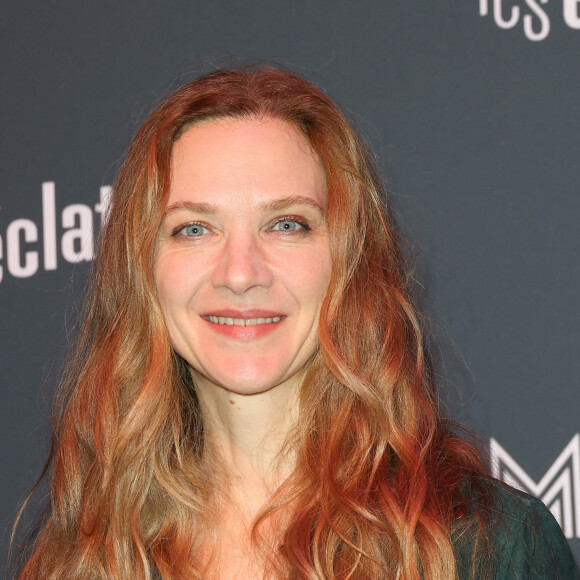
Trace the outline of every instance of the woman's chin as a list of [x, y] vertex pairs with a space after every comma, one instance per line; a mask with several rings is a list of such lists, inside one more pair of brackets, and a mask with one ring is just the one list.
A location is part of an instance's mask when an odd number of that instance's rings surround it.
[[195, 386], [207, 390], [212, 388], [221, 388], [231, 393], [244, 396], [261, 394], [274, 389], [281, 389], [294, 388], [298, 382], [293, 372], [282, 372], [268, 369], [263, 366], [246, 366], [240, 368], [230, 367], [227, 372], [206, 374], [191, 370]]

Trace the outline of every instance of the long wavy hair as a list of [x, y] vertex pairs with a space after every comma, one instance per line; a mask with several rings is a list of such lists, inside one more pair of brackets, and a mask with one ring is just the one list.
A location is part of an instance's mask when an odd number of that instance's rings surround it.
[[327, 214], [333, 273], [320, 315], [319, 346], [301, 387], [299, 419], [289, 444], [296, 459], [293, 470], [254, 523], [252, 539], [259, 545], [265, 523], [280, 513], [290, 514], [275, 546], [262, 541], [270, 577], [321, 579], [419, 579], [448, 580], [455, 577], [458, 545], [485, 537], [490, 502], [485, 485], [487, 478], [479, 452], [443, 419], [433, 385], [422, 319], [411, 300], [412, 286], [378, 174], [364, 145], [334, 104], [319, 88], [290, 72], [261, 66], [233, 71], [217, 71], [186, 84], [161, 103], [138, 131], [116, 181], [109, 218], [101, 233], [98, 254], [94, 262], [80, 336], [63, 384], [53, 442], [50, 509], [18, 578], [22, 579], [177, 579], [203, 577], [197, 551], [206, 536], [214, 475], [204, 462], [206, 448], [202, 418], [187, 366], [171, 347], [152, 276], [156, 239], [168, 196], [172, 147], [187, 127], [202, 120], [258, 117], [284, 120], [303, 132], [324, 166], [328, 187]]

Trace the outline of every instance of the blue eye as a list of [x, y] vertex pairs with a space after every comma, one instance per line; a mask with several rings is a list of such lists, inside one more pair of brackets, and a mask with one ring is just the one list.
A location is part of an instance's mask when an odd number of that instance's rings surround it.
[[270, 229], [273, 231], [291, 232], [300, 231], [307, 231], [310, 229], [307, 224], [306, 224], [294, 219], [287, 218], [279, 221], [274, 224]]
[[210, 232], [205, 226], [198, 223], [193, 223], [183, 227], [175, 231], [173, 235], [177, 236], [192, 237], [199, 237]]

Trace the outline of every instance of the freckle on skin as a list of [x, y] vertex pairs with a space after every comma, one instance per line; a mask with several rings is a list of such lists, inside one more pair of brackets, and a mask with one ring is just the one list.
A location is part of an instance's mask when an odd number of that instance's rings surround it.
[[230, 399], [229, 402], [231, 404], [235, 404], [235, 401]]

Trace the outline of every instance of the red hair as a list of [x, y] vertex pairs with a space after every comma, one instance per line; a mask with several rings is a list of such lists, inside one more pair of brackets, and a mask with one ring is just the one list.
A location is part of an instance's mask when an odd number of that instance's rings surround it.
[[[185, 363], [172, 351], [152, 279], [155, 242], [168, 192], [172, 146], [189, 125], [208, 119], [262, 117], [280, 119], [296, 126], [306, 135], [325, 168], [328, 186], [328, 226], [331, 243], [332, 277], [319, 319], [319, 348], [302, 386], [299, 422], [288, 445], [297, 455], [296, 467], [254, 524], [254, 539], [259, 542], [265, 522], [281, 513], [289, 514], [277, 548], [267, 554], [269, 574], [285, 578], [427, 578], [445, 580], [455, 577], [455, 531], [459, 524], [474, 537], [482, 534], [487, 522], [485, 471], [475, 447], [453, 433], [440, 414], [427, 358], [421, 320], [410, 298], [413, 292], [378, 176], [364, 145], [331, 100], [318, 88], [292, 73], [260, 66], [251, 70], [218, 71], [189, 83], [169, 96], [148, 118], [136, 136], [115, 185], [111, 213], [102, 234], [92, 273], [84, 323], [63, 389], [52, 472], [51, 512], [20, 575], [21, 580], [36, 578], [152, 579], [156, 571], [165, 579], [202, 577], [197, 551], [210, 523], [204, 510], [212, 494], [212, 476], [204, 452], [204, 434], [197, 401]], [[465, 498], [474, 492], [483, 498], [474, 509]]]

